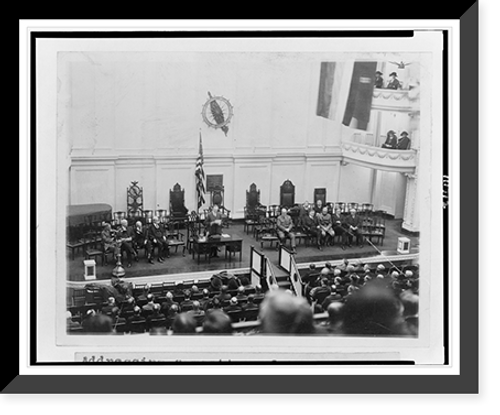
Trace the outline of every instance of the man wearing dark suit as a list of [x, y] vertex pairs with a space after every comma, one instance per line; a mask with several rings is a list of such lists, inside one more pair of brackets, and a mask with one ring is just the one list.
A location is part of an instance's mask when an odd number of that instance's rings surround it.
[[152, 312], [146, 319], [146, 326], [148, 330], [150, 330], [159, 327], [164, 327], [166, 323], [166, 318], [164, 314], [160, 312], [160, 305], [156, 303], [155, 303], [153, 307]]
[[[140, 248], [145, 247], [146, 256], [149, 260], [151, 256], [151, 244], [147, 237], [147, 233], [141, 221], [137, 221], [133, 227], [132, 234], [132, 240], [134, 248], [136, 251]], [[138, 256], [136, 256], [136, 261], [138, 261]]]
[[206, 224], [209, 236], [220, 235], [222, 234], [222, 221], [224, 217], [222, 213], [219, 210], [219, 205], [214, 205], [211, 210], [207, 215]]
[[318, 214], [322, 212], [323, 207], [323, 203], [321, 199], [318, 199], [315, 204], [313, 208], [316, 214]]
[[300, 205], [299, 208], [299, 222], [297, 222], [301, 225], [303, 225], [304, 220], [307, 218], [311, 209], [310, 203], [307, 201]]
[[333, 231], [332, 216], [328, 213], [328, 209], [325, 205], [322, 210], [322, 212], [316, 215], [317, 221], [319, 227], [320, 237], [320, 244], [326, 244], [327, 238], [331, 242], [333, 242], [335, 234], [334, 229]]
[[342, 302], [342, 297], [337, 291], [336, 285], [332, 285], [334, 286], [330, 286], [331, 290], [330, 294], [326, 297], [325, 298], [321, 304], [322, 307], [324, 311], [326, 311], [329, 305], [333, 302]]
[[410, 145], [410, 141], [408, 137], [408, 133], [405, 131], [403, 131], [397, 142], [397, 146], [396, 148], [400, 150], [405, 150], [409, 149]]
[[232, 297], [229, 302], [229, 306], [223, 307], [223, 311], [230, 316], [232, 321], [234, 322], [238, 322], [241, 314], [242, 310], [241, 306], [238, 303], [238, 301], [236, 297]]
[[332, 221], [333, 229], [336, 235], [340, 235], [341, 237], [341, 248], [345, 250], [344, 239], [345, 230], [344, 227], [344, 220], [341, 214], [341, 213], [340, 209], [336, 209], [332, 215]]
[[212, 307], [211, 306], [212, 301], [209, 295], [209, 290], [207, 289], [203, 289], [202, 294], [202, 298], [199, 300], [201, 309], [205, 311]]
[[127, 256], [127, 261], [128, 259], [127, 267], [131, 267], [131, 262], [133, 258], [137, 259], [138, 255], [134, 248], [133, 243], [133, 239], [134, 235], [133, 228], [128, 226], [128, 223], [126, 219], [122, 219], [120, 225], [116, 231], [116, 238], [120, 244], [120, 252], [123, 258], [125, 258], [125, 253]]
[[[148, 240], [151, 245], [151, 250], [152, 252], [156, 246], [158, 249], [158, 262], [164, 262], [163, 254], [166, 253], [166, 256], [169, 257], [169, 249], [167, 240], [165, 235], [164, 230], [160, 223], [159, 219], [156, 215], [153, 219], [153, 221], [148, 228], [147, 235]], [[147, 259], [151, 263], [153, 263], [151, 256]]]
[[282, 244], [284, 244], [288, 236], [290, 238], [292, 251], [294, 253], [296, 253], [296, 244], [295, 235], [292, 231], [294, 226], [292, 218], [288, 214], [286, 208], [282, 208], [281, 213], [278, 217], [276, 223], [277, 236]]
[[[219, 206], [215, 204], [207, 215], [206, 222], [206, 227], [209, 238], [219, 238], [222, 234], [222, 223], [224, 216], [219, 210]], [[211, 257], [218, 257], [218, 252], [219, 248], [216, 246], [211, 247]]]
[[248, 301], [244, 304], [242, 305], [242, 309], [244, 312], [244, 317], [246, 321], [251, 321], [257, 319], [259, 311], [259, 305], [254, 303], [254, 298], [253, 296], [249, 296]]
[[132, 332], [137, 331], [143, 331], [145, 328], [146, 323], [146, 319], [141, 315], [141, 308], [137, 306], [134, 309], [134, 314], [130, 317], [127, 320], [127, 324], [129, 328]]
[[350, 247], [352, 246], [352, 242], [353, 236], [356, 236], [358, 246], [362, 247], [363, 245], [362, 241], [361, 228], [360, 230], [361, 220], [357, 214], [355, 209], [351, 209], [349, 216], [345, 219], [346, 233], [345, 233], [348, 243], [346, 244]]
[[314, 209], [310, 209], [307, 215], [303, 217], [302, 223], [302, 227], [306, 234], [310, 237], [316, 239], [317, 247], [320, 251], [321, 249], [320, 239], [318, 234], [319, 232], [319, 227], [317, 222], [316, 215]]

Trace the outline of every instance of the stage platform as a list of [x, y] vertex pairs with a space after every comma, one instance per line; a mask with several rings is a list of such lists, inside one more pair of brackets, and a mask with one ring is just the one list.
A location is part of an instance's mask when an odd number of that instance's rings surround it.
[[[242, 274], [248, 271], [250, 264], [250, 249], [252, 245], [266, 255], [273, 264], [278, 264], [278, 251], [267, 243], [261, 251], [261, 242], [255, 240], [250, 232], [248, 236], [244, 231], [242, 223], [235, 222], [223, 231], [235, 237], [241, 237], [243, 241], [242, 259], [239, 261], [239, 254], [230, 258], [225, 259], [223, 249], [219, 254], [219, 258], [211, 258], [210, 263], [201, 256], [199, 265], [188, 252], [183, 256], [181, 247], [162, 263], [156, 261], [152, 264], [148, 263], [145, 257], [140, 258], [139, 262], [133, 262], [129, 269], [124, 262], [126, 275], [122, 279], [138, 282], [161, 280], [165, 281], [172, 280], [193, 279], [209, 277], [214, 273], [223, 270], [227, 270], [235, 274]], [[311, 263], [320, 263], [328, 261], [340, 261], [345, 258], [371, 258], [379, 258], [381, 262], [386, 257], [396, 258], [400, 255], [396, 252], [398, 237], [403, 236], [408, 237], [411, 242], [411, 259], [418, 253], [419, 237], [405, 234], [401, 231], [401, 220], [395, 220], [387, 219], [386, 224], [386, 234], [383, 245], [375, 245], [376, 248], [366, 243], [363, 248], [353, 247], [342, 250], [340, 246], [326, 247], [321, 251], [314, 247], [300, 243], [297, 248], [296, 261], [299, 267], [307, 266]], [[111, 279], [114, 264], [102, 265], [100, 259], [97, 260], [97, 279], [93, 281], [84, 281], [83, 252], [75, 252], [75, 257], [72, 261], [70, 252], [67, 253], [67, 276], [68, 286], [79, 286], [91, 282], [106, 282]]]

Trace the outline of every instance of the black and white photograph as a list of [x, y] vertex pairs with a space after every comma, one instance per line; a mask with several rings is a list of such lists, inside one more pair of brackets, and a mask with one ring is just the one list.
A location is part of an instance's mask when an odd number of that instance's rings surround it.
[[36, 362], [107, 363], [284, 363], [399, 362], [403, 364], [442, 364], [448, 359], [444, 341], [447, 313], [445, 302], [448, 138], [446, 134], [444, 48], [448, 47], [442, 31], [405, 30], [355, 36], [243, 33], [151, 33], [137, 37], [90, 32], [83, 36], [43, 36], [36, 40], [37, 182], [37, 237], [36, 319]]

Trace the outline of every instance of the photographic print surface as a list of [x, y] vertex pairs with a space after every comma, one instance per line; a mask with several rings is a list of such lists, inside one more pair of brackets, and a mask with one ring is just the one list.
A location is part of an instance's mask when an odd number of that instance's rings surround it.
[[53, 313], [37, 316], [38, 330], [47, 322], [64, 353], [49, 353], [42, 359], [84, 362], [126, 360], [137, 362], [216, 361], [395, 361], [442, 362], [443, 314], [443, 140], [443, 33], [414, 32], [414, 37], [358, 38], [259, 37], [219, 38], [170, 36], [157, 39], [77, 39], [62, 49], [57, 40], [41, 39], [39, 49], [49, 55], [48, 68], [39, 63], [40, 73], [52, 73], [53, 78], [41, 77], [38, 107], [47, 99], [56, 121], [49, 134], [40, 134], [38, 160], [52, 159], [50, 186], [57, 201], [47, 226], [53, 225], [55, 302]]

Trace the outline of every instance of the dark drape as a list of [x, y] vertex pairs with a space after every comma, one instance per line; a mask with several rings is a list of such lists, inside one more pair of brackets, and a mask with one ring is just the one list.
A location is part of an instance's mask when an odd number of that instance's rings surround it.
[[320, 78], [317, 108], [316, 114], [325, 118], [329, 118], [330, 107], [332, 100], [332, 90], [333, 86], [336, 63], [334, 62], [322, 62], [320, 70]]
[[369, 121], [373, 94], [375, 73], [377, 66], [377, 62], [355, 62], [354, 65], [351, 83], [344, 116], [342, 123], [349, 127], [354, 117], [357, 121], [356, 129], [366, 130]]

